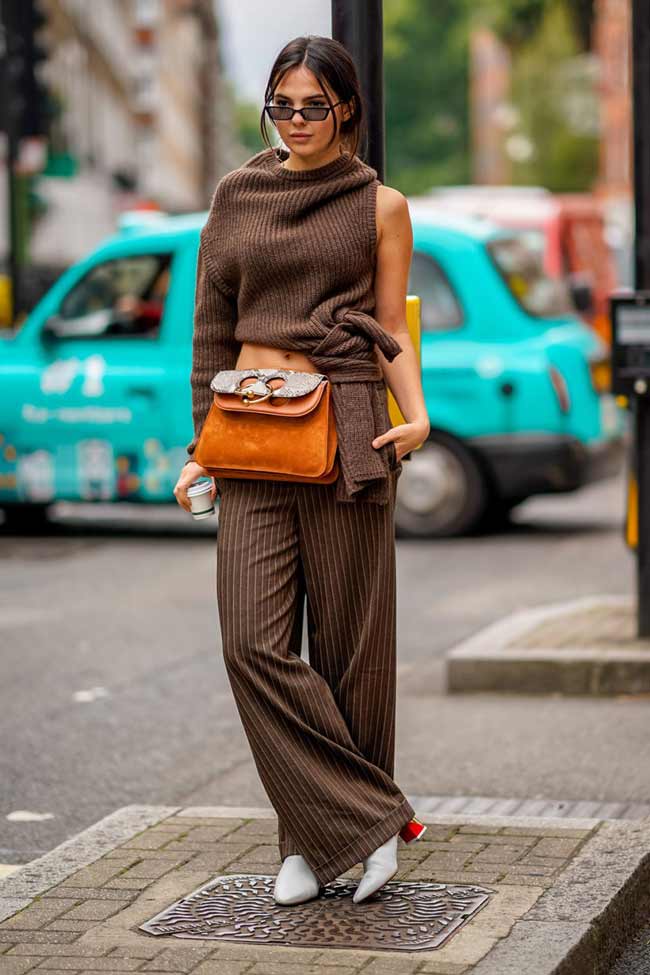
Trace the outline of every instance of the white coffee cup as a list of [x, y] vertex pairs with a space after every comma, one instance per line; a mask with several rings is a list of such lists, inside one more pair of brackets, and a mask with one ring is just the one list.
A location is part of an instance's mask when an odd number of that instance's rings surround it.
[[200, 520], [209, 517], [215, 513], [214, 503], [211, 497], [212, 482], [212, 478], [200, 478], [187, 489], [187, 495], [190, 501], [192, 517], [196, 520]]

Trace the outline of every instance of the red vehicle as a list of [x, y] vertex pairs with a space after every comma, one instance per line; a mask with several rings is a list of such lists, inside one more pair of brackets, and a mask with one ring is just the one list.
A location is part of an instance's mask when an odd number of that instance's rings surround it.
[[605, 239], [605, 222], [602, 208], [597, 198], [588, 193], [554, 194], [540, 187], [478, 186], [459, 186], [432, 190], [428, 196], [437, 200], [442, 207], [466, 214], [485, 217], [498, 224], [523, 231], [529, 242], [539, 253], [546, 271], [551, 277], [564, 279], [569, 287], [577, 312], [611, 345], [608, 296], [616, 286], [615, 260]]

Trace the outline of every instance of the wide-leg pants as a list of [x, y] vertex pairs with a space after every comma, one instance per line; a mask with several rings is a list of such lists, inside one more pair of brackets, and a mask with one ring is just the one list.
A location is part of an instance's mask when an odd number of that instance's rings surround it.
[[[335, 501], [335, 486], [255, 479], [217, 479], [220, 496], [217, 547], [217, 596], [224, 660], [234, 697], [262, 784], [278, 817], [278, 842], [281, 860], [291, 853], [301, 853], [323, 885], [350, 869], [397, 832], [416, 812], [393, 780], [396, 700], [396, 587], [394, 505], [399, 468], [391, 470], [391, 503]], [[305, 595], [307, 603], [308, 662], [300, 656]]]

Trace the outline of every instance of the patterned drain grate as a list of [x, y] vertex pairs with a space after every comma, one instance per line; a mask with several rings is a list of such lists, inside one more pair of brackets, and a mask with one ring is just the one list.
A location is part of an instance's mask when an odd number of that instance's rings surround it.
[[276, 876], [240, 874], [219, 876], [173, 904], [139, 927], [148, 934], [281, 945], [399, 950], [431, 949], [440, 947], [485, 906], [494, 891], [480, 886], [421, 882], [389, 882], [375, 894], [358, 905], [350, 900], [359, 882], [338, 879], [327, 885], [318, 898], [292, 906], [276, 904], [272, 895]]

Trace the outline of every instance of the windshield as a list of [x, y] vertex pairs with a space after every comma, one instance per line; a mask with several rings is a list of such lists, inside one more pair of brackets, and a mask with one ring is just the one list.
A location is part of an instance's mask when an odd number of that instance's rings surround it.
[[527, 313], [539, 317], [556, 317], [575, 313], [569, 289], [563, 279], [548, 277], [543, 266], [543, 255], [537, 242], [531, 239], [528, 234], [523, 233], [512, 237], [494, 239], [487, 244], [487, 248], [510, 292]]

